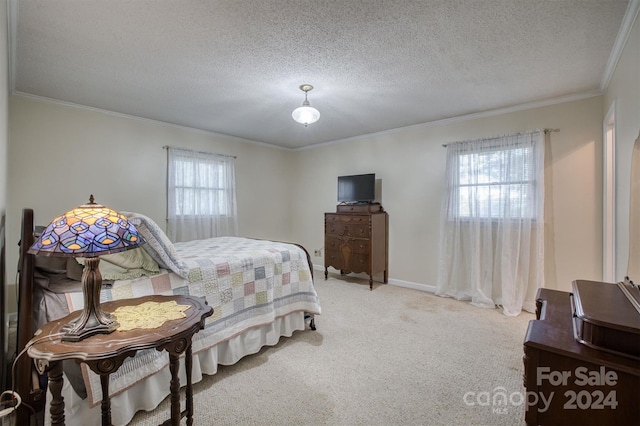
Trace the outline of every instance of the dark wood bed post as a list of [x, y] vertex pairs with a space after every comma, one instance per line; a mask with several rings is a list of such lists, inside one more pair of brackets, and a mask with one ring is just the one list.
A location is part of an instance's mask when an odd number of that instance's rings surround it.
[[[36, 331], [32, 310], [33, 294], [33, 284], [34, 256], [27, 252], [34, 242], [34, 214], [32, 209], [24, 208], [22, 214], [22, 225], [20, 239], [19, 277], [17, 342], [16, 349], [17, 355], [21, 352]], [[43, 391], [39, 388], [32, 360], [24, 353], [16, 363], [15, 382], [13, 387], [23, 400], [23, 404], [17, 409], [16, 425], [29, 425], [32, 413], [27, 405], [33, 408], [36, 413], [43, 409], [45, 400]]]
[[[314, 269], [310, 254], [306, 248], [300, 244], [294, 243], [290, 243], [302, 249], [306, 255], [307, 261], [308, 264], [310, 269], [311, 279], [313, 282], [314, 274]], [[315, 331], [316, 330], [315, 317], [315, 316], [311, 314], [305, 313], [305, 319], [309, 319], [310, 323], [309, 324], [311, 329]]]

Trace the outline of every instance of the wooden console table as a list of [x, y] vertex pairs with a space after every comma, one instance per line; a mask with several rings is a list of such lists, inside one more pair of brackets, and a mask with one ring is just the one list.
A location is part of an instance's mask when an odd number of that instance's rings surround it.
[[[181, 418], [186, 416], [188, 425], [193, 424], [193, 394], [191, 374], [192, 366], [191, 340], [194, 334], [204, 327], [205, 318], [212, 315], [213, 310], [203, 299], [190, 296], [165, 296], [155, 295], [109, 302], [101, 305], [105, 312], [114, 312], [118, 307], [139, 305], [145, 302], [168, 302], [173, 301], [180, 305], [190, 305], [184, 313], [187, 317], [168, 321], [158, 328], [150, 329], [139, 328], [127, 331], [116, 331], [109, 334], [95, 335], [78, 342], [65, 342], [60, 340], [60, 329], [80, 315], [80, 310], [65, 317], [46, 324], [39, 330], [28, 344], [28, 355], [35, 360], [39, 372], [49, 371], [49, 385], [52, 395], [50, 408], [52, 425], [65, 425], [64, 402], [61, 392], [63, 384], [62, 367], [62, 360], [71, 359], [84, 363], [100, 377], [103, 398], [101, 403], [102, 425], [111, 425], [111, 414], [109, 392], [109, 375], [118, 370], [126, 358], [133, 356], [140, 350], [154, 348], [169, 352], [171, 379], [171, 417], [165, 424], [179, 425]], [[186, 388], [186, 409], [182, 412], [180, 407], [179, 356], [185, 352]]]

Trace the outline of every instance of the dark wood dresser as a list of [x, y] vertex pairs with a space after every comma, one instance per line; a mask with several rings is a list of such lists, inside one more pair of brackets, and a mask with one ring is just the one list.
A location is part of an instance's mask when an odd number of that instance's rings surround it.
[[582, 280], [573, 282], [572, 293], [540, 288], [537, 295], [537, 319], [530, 322], [524, 341], [524, 385], [526, 389], [526, 407], [525, 420], [528, 425], [640, 425], [640, 314], [616, 284]]
[[331, 267], [340, 270], [341, 274], [356, 273], [365, 273], [369, 275], [370, 290], [373, 288], [373, 274], [384, 273], [383, 282], [388, 283], [388, 215], [379, 203], [369, 204], [350, 204], [338, 205], [335, 213], [325, 213], [325, 280], [328, 276], [328, 268]]

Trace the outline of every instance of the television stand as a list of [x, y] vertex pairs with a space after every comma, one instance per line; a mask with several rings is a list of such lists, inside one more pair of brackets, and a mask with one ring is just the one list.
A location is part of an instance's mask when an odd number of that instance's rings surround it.
[[388, 283], [388, 215], [379, 203], [364, 203], [360, 204], [338, 204], [335, 213], [325, 213], [325, 281], [328, 277], [328, 267], [330, 266], [340, 271], [344, 275], [352, 272], [369, 274], [370, 291], [373, 289], [373, 274], [383, 273], [383, 283]]

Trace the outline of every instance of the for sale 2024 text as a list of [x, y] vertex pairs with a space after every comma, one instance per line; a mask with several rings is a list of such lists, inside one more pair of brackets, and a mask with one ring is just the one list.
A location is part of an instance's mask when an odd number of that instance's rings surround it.
[[[552, 370], [548, 367], [537, 367], [537, 385], [541, 386], [547, 382], [552, 386], [567, 386], [571, 384], [585, 388], [581, 390], [570, 389], [564, 392], [564, 409], [615, 409], [618, 405], [615, 389], [606, 389], [616, 386], [619, 377], [615, 371], [607, 371], [605, 367], [601, 366], [598, 370], [590, 370], [586, 367], [579, 367], [572, 371], [564, 370]], [[555, 392], [550, 392], [548, 399], [549, 404], [554, 397]], [[588, 389], [591, 387], [599, 387], [599, 389]]]

